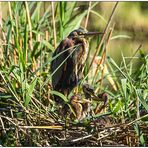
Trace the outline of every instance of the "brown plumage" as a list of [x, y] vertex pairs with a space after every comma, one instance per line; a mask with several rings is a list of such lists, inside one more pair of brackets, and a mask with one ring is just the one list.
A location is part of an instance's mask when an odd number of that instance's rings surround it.
[[[52, 62], [51, 65], [51, 72], [53, 73], [52, 78], [52, 83], [53, 89], [62, 93], [65, 95], [69, 94], [72, 89], [76, 86], [77, 86], [79, 81], [81, 80], [83, 76], [83, 72], [82, 70], [87, 57], [88, 49], [88, 44], [83, 35], [85, 33], [87, 33], [84, 30], [80, 29], [76, 30], [74, 30], [74, 31], [70, 33], [68, 37], [62, 41], [55, 51], [53, 55], [53, 58], [55, 58]], [[59, 98], [56, 97], [58, 99], [56, 100], [58, 103], [59, 99]], [[54, 57], [58, 55], [59, 55], [57, 58]], [[82, 33], [82, 37], [81, 35]], [[62, 63], [63, 61], [63, 65]]]
[[76, 119], [81, 120], [86, 117], [87, 114], [89, 110], [90, 105], [88, 105], [88, 106], [87, 108], [86, 104], [89, 104], [92, 102], [86, 99], [82, 99], [82, 96], [78, 94], [74, 94], [70, 99], [70, 103], [74, 110], [76, 114]]
[[[100, 112], [106, 107], [108, 98], [107, 93], [103, 92], [104, 93], [98, 94], [96, 95], [93, 87], [88, 84], [83, 84], [82, 88], [86, 99], [90, 100], [91, 102], [92, 100], [99, 101], [103, 101], [104, 102], [102, 106], [100, 108], [98, 104], [95, 110], [95, 114], [98, 114]], [[90, 108], [89, 105], [91, 105], [87, 103], [83, 105], [84, 107], [82, 108], [86, 107], [84, 108]]]
[[70, 102], [76, 114], [76, 119], [80, 120], [82, 116], [83, 112], [82, 104], [79, 102], [81, 98], [82, 97], [78, 95], [74, 95], [70, 98]]
[[[73, 89], [73, 88], [77, 86], [79, 82], [83, 77], [83, 72], [84, 66], [88, 53], [89, 44], [88, 43], [86, 39], [86, 36], [97, 35], [101, 34], [98, 32], [87, 32], [83, 29], [81, 28], [71, 32], [66, 39], [62, 40], [61, 42], [53, 54], [53, 59], [51, 63], [52, 83], [53, 89], [62, 93], [67, 96]], [[60, 102], [61, 98], [60, 100], [58, 97], [54, 97], [57, 102]]]

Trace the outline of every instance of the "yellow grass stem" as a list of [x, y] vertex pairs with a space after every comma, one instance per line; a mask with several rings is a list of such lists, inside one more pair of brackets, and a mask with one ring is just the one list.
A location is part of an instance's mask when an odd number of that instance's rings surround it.
[[55, 23], [54, 10], [54, 2], [51, 2], [52, 14], [52, 20], [53, 24], [54, 38], [54, 48], [56, 48], [56, 41], [57, 43], [56, 38], [56, 30]]
[[[0, 37], [2, 36], [2, 6], [1, 5], [2, 5], [0, 1]], [[0, 65], [2, 65], [3, 59], [3, 55], [2, 42], [1, 37], [0, 40]]]
[[9, 1], [8, 4], [8, 8], [11, 21], [12, 20], [12, 16], [11, 5]]
[[49, 32], [47, 31], [45, 31], [45, 40], [48, 41], [49, 39]]
[[[13, 20], [12, 11], [11, 7], [11, 3], [9, 1], [8, 3], [8, 8], [11, 21]], [[16, 66], [17, 62], [17, 53], [16, 55], [17, 49], [15, 47], [13, 51], [14, 59], [14, 63]], [[17, 24], [17, 19], [15, 19], [16, 27], [16, 29], [18, 25]], [[11, 40], [12, 44], [14, 44], [14, 38]], [[12, 28], [12, 32], [14, 33], [14, 28]], [[18, 34], [18, 32], [16, 33]], [[18, 35], [16, 36], [18, 37]], [[18, 39], [19, 38], [17, 38], [17, 39]]]
[[91, 8], [91, 2], [90, 0], [88, 10], [86, 18], [85, 25], [84, 29], [86, 29], [88, 24], [89, 17]]
[[[25, 3], [26, 13], [29, 27], [29, 38], [30, 36], [29, 45], [31, 50], [33, 50], [33, 45], [32, 32], [32, 28], [31, 19], [29, 11], [28, 3], [26, 1]], [[32, 69], [34, 72], [37, 66], [36, 65], [36, 63], [35, 59], [33, 56], [33, 65]]]
[[[102, 56], [101, 60], [100, 65], [99, 65], [98, 65], [96, 69], [95, 76], [97, 75], [98, 71], [101, 64], [102, 68], [103, 67], [102, 71], [101, 72], [101, 80], [99, 81], [100, 83], [100, 88], [102, 86], [103, 82], [103, 80], [104, 74], [107, 69], [107, 67], [105, 63], [106, 57], [106, 52], [108, 48], [109, 42], [112, 35], [114, 28], [114, 24], [110, 31], [108, 36], [106, 46]], [[115, 87], [115, 91], [116, 89], [115, 83], [111, 83], [114, 82], [111, 77], [108, 76], [107, 78], [111, 84], [114, 89]], [[98, 90], [95, 92], [99, 92], [99, 88]]]
[[64, 127], [60, 126], [56, 125], [58, 126], [19, 126], [19, 128], [24, 129], [45, 129], [58, 130], [62, 130], [63, 128]]

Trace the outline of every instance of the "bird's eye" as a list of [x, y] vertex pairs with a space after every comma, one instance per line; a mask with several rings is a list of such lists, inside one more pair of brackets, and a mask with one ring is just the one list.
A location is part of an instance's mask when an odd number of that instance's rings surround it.
[[79, 35], [82, 35], [82, 32], [79, 32]]
[[77, 36], [78, 35], [77, 32], [73, 32], [74, 36]]

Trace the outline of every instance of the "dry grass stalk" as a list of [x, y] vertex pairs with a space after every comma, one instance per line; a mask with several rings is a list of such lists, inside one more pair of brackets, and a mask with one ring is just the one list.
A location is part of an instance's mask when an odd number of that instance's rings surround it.
[[[16, 50], [18, 49], [15, 48], [13, 52], [14, 56], [14, 64], [17, 65], [17, 57]], [[14, 45], [14, 41], [13, 39], [13, 43]]]
[[[11, 21], [13, 20], [12, 11], [11, 7], [11, 3], [9, 1], [8, 3], [8, 8]], [[13, 45], [14, 43], [12, 39], [13, 38], [10, 38], [10, 41]], [[14, 28], [12, 26], [12, 33], [14, 33]], [[9, 50], [7, 51], [9, 52]], [[9, 55], [9, 53], [7, 54]], [[15, 49], [14, 48], [14, 50], [15, 50]]]
[[[41, 42], [41, 34], [38, 34], [37, 36], [37, 40], [40, 44]], [[40, 63], [41, 65], [40, 60], [37, 60], [39, 61], [35, 61], [37, 62], [37, 66], [40, 67]], [[40, 75], [40, 71], [37, 71], [36, 75], [39, 76]]]
[[0, 120], [3, 132], [6, 134], [5, 126], [4, 125], [2, 118], [0, 116]]
[[32, 28], [30, 15], [29, 11], [28, 4], [29, 3], [25, 2], [26, 13], [29, 27], [29, 31], [30, 41], [30, 49], [33, 50], [33, 46], [32, 43], [33, 45], [32, 40]]
[[[11, 3], [9, 1], [8, 4], [8, 8], [11, 21], [12, 19], [13, 21], [12, 11], [11, 7]], [[17, 49], [15, 48], [13, 52], [14, 56], [14, 63], [16, 66], [17, 62], [17, 53], [16, 55]], [[10, 42], [14, 45], [14, 38], [9, 40], [11, 41]], [[15, 19], [16, 27], [17, 25], [17, 19]], [[14, 33], [14, 28], [12, 28], [12, 33]]]
[[54, 48], [56, 48], [56, 41], [57, 43], [56, 38], [56, 31], [55, 22], [54, 9], [54, 2], [51, 2], [52, 14], [52, 19], [53, 25], [54, 39]]
[[[31, 19], [29, 11], [28, 3], [26, 1], [25, 3], [26, 13], [29, 27], [29, 38], [30, 36], [29, 45], [31, 50], [33, 50], [33, 45], [32, 32], [32, 28]], [[35, 71], [35, 70], [37, 67], [37, 66], [34, 56], [33, 58], [33, 63], [32, 70]]]
[[12, 16], [11, 4], [12, 3], [8, 2], [8, 7], [9, 13], [11, 20], [13, 19]]
[[[2, 29], [2, 3], [0, 1], [0, 26]], [[0, 34], [1, 36], [1, 31], [2, 31], [0, 28]]]
[[[1, 7], [2, 3], [0, 1], [0, 37], [2, 36], [2, 28], [1, 30], [2, 26], [2, 5]], [[0, 39], [0, 62], [1, 60], [0, 64], [1, 66], [3, 59], [3, 50], [1, 44], [2, 46], [2, 42], [1, 38]]]
[[60, 126], [56, 125], [58, 126], [19, 126], [19, 128], [24, 129], [45, 129], [58, 130], [63, 130], [63, 128], [64, 127]]
[[[15, 20], [16, 28], [17, 40], [19, 43], [20, 49], [22, 49], [22, 39], [20, 38], [19, 40], [18, 35], [18, 21], [17, 16]], [[17, 49], [15, 48], [13, 52], [14, 52], [14, 63], [17, 64]], [[14, 44], [15, 44], [14, 37], [12, 41], [13, 43]]]
[[92, 65], [94, 60], [100, 49], [106, 37], [106, 35], [108, 31], [110, 25], [112, 21], [113, 17], [115, 13], [116, 7], [117, 9], [118, 2], [116, 2], [116, 4], [114, 6], [111, 14], [107, 24], [104, 30], [104, 33], [102, 37], [98, 47], [95, 52], [89, 67], [88, 70], [89, 71]]
[[48, 41], [49, 41], [49, 32], [47, 31], [45, 31], [45, 40]]
[[[105, 67], [106, 54], [107, 48], [108, 50], [109, 41], [112, 35], [114, 28], [114, 24], [110, 31], [108, 36], [106, 46], [104, 51], [103, 54], [101, 61], [101, 64], [103, 68], [101, 72], [101, 77], [100, 84], [100, 88], [102, 86], [103, 82], [104, 75]], [[98, 70], [100, 65], [98, 65], [98, 66], [95, 73], [96, 75], [98, 72]], [[95, 91], [97, 92], [98, 93], [99, 93], [99, 89]], [[109, 77], [108, 76], [108, 78], [109, 78]]]
[[71, 142], [76, 142], [89, 138], [93, 136], [92, 134], [85, 136], [72, 140]]
[[86, 18], [85, 24], [84, 28], [86, 29], [87, 28], [89, 16], [91, 8], [91, 2], [90, 0], [88, 10]]

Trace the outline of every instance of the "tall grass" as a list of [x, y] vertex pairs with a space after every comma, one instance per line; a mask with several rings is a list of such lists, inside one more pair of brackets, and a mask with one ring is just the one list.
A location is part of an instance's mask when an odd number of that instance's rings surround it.
[[[0, 145], [7, 146], [63, 146], [64, 144], [61, 139], [63, 135], [68, 135], [67, 133], [72, 130], [76, 136], [71, 135], [72, 138], [76, 137], [77, 139], [65, 139], [65, 144], [75, 144], [76, 140], [81, 142], [85, 134], [86, 144], [90, 142], [88, 138], [99, 139], [99, 135], [97, 134], [99, 130], [106, 131], [97, 125], [100, 119], [109, 116], [116, 124], [121, 123], [125, 126], [121, 128], [127, 128], [129, 133], [134, 127], [136, 138], [139, 142], [134, 142], [132, 146], [140, 145], [144, 146], [147, 144], [145, 130], [142, 126], [147, 120], [147, 113], [148, 109], [147, 100], [148, 95], [147, 91], [148, 77], [148, 57], [140, 48], [138, 51], [141, 56], [125, 57], [122, 54], [122, 61], [121, 65], [117, 65], [115, 61], [106, 54], [106, 50], [108, 50], [111, 36], [114, 32], [109, 26], [112, 20], [112, 14], [107, 24], [105, 31], [106, 37], [98, 38], [98, 47], [94, 56], [93, 59], [102, 55], [101, 61], [96, 67], [103, 66], [101, 72], [95, 68], [95, 72], [92, 76], [88, 73], [94, 68], [90, 66], [94, 61], [89, 58], [85, 68], [85, 77], [82, 81], [82, 83], [87, 82], [93, 77], [94, 77], [92, 85], [97, 93], [98, 91], [105, 92], [109, 95], [108, 103], [104, 112], [86, 117], [83, 121], [71, 121], [69, 117], [65, 118], [61, 117], [60, 109], [55, 103], [53, 99], [53, 94], [61, 97], [69, 107], [69, 111], [75, 116], [75, 113], [67, 97], [60, 93], [52, 90], [51, 81], [50, 65], [51, 61], [59, 55], [58, 55], [52, 59], [52, 54], [62, 39], [63, 39], [73, 30], [82, 26], [86, 28], [89, 21], [89, 13], [96, 13], [101, 19], [108, 20], [92, 9], [99, 4], [95, 2], [88, 3], [88, 8], [82, 11], [77, 2], [49, 2], [44, 13], [41, 13], [44, 6], [44, 2], [7, 2], [9, 10], [9, 15], [5, 20], [0, 18], [0, 51], [1, 55], [0, 74], [0, 118], [1, 136]], [[141, 64], [138, 69], [133, 69], [133, 62], [135, 58], [140, 58]], [[96, 141], [99, 142], [106, 137], [119, 131], [119, 128], [109, 133], [104, 133], [103, 137]], [[92, 110], [95, 110], [98, 105], [99, 108], [98, 102], [94, 101], [92, 104]], [[82, 93], [80, 83], [79, 88], [79, 93]], [[57, 130], [60, 130], [61, 136], [57, 134]], [[129, 145], [132, 144], [128, 141], [125, 145]], [[104, 70], [106, 65], [108, 73]], [[75, 128], [78, 128], [78, 133], [76, 133]], [[82, 137], [78, 138], [77, 134]], [[101, 49], [101, 53], [97, 51]], [[66, 119], [66, 127], [64, 125]], [[114, 127], [111, 123], [111, 128]], [[86, 137], [85, 133], [89, 134]], [[86, 23], [83, 25], [83, 21]], [[89, 54], [91, 55], [91, 50]]]

